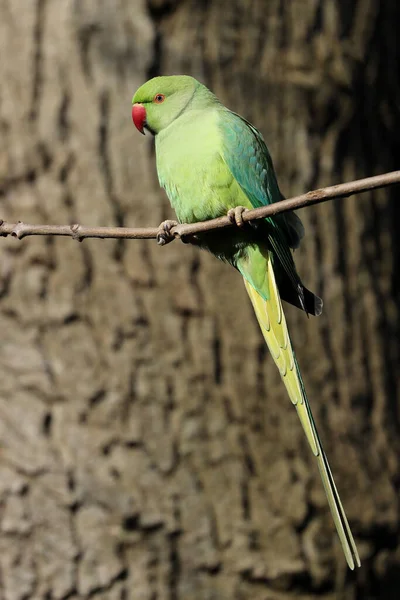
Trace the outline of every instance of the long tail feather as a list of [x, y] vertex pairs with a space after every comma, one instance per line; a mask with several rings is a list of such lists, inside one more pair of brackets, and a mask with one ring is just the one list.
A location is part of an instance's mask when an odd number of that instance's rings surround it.
[[296, 358], [293, 351], [276, 283], [271, 260], [267, 261], [269, 296], [267, 300], [263, 299], [250, 283], [244, 278], [245, 285], [253, 305], [261, 329], [270, 351], [278, 368], [291, 400], [296, 409], [307, 438], [313, 452], [317, 459], [319, 470], [335, 525], [340, 539], [349, 568], [354, 569], [355, 565], [360, 566], [360, 559], [328, 462], [319, 437], [304, 387]]

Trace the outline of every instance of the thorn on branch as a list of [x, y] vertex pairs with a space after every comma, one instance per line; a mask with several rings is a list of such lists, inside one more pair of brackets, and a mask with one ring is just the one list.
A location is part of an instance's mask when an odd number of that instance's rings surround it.
[[79, 242], [82, 242], [84, 238], [80, 235], [80, 225], [78, 224], [73, 224], [72, 226], [71, 224], [72, 238], [73, 239]]
[[18, 221], [11, 233], [12, 237], [14, 237], [20, 240], [24, 237], [24, 224], [22, 221]]

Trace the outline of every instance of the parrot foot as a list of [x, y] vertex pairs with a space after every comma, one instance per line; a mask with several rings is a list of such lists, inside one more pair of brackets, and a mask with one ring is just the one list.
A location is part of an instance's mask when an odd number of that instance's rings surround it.
[[158, 245], [164, 245], [169, 243], [175, 239], [174, 235], [170, 232], [172, 228], [178, 225], [178, 222], [174, 220], [165, 220], [160, 224], [156, 238]]
[[246, 208], [242, 206], [237, 206], [237, 207], [229, 209], [227, 215], [231, 222], [240, 228], [244, 226], [246, 222], [243, 219], [243, 213], [248, 211], [249, 209]]

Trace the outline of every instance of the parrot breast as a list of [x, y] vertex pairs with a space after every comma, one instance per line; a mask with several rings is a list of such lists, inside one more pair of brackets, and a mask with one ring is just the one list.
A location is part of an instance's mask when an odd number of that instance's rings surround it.
[[157, 170], [160, 184], [165, 190], [179, 221], [190, 223], [214, 218], [226, 214], [229, 208], [242, 204], [251, 208], [251, 204], [243, 193], [223, 159], [223, 146], [218, 122], [219, 118], [219, 110], [188, 111], [156, 136]]

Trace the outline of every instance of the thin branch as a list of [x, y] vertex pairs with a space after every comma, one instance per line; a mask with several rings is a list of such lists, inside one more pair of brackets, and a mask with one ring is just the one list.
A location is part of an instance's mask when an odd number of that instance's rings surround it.
[[[301, 208], [334, 199], [348, 197], [355, 194], [389, 186], [400, 183], [400, 171], [389, 172], [389, 173], [314, 190], [308, 193], [245, 212], [242, 216], [244, 221], [250, 221], [276, 215], [287, 211]], [[0, 236], [11, 235], [19, 239], [31, 235], [48, 235], [69, 236], [81, 242], [84, 238], [113, 238], [136, 239], [156, 239], [159, 232], [159, 227], [143, 228], [101, 227], [87, 227], [77, 224], [71, 226], [65, 225], [34, 225], [21, 222], [13, 224], [0, 220]], [[170, 230], [174, 238], [182, 238], [203, 232], [233, 226], [232, 222], [226, 215], [215, 219], [191, 224], [178, 224]]]

